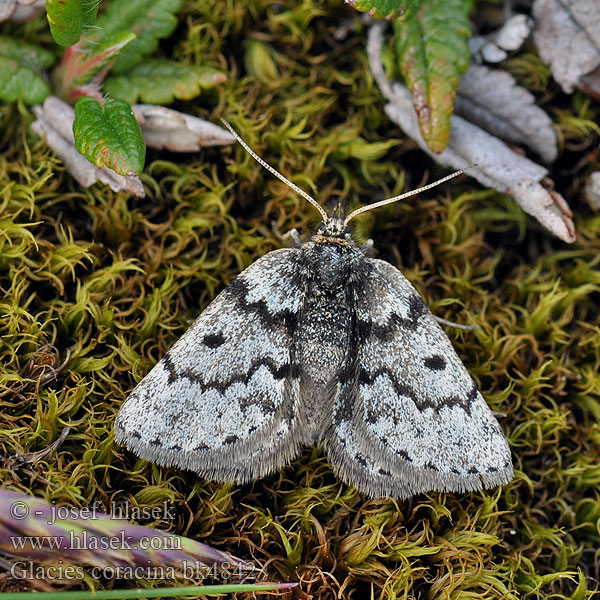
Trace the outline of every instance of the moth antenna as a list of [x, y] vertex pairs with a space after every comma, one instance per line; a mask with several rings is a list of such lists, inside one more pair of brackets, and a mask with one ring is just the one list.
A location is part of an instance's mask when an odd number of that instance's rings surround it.
[[476, 164], [472, 164], [436, 181], [419, 188], [388, 199], [383, 200], [369, 205], [364, 206], [350, 213], [344, 220], [344, 225], [348, 225], [349, 221], [358, 215], [363, 213], [400, 200], [410, 197], [432, 188], [441, 184], [460, 175], [470, 168], [477, 166]]
[[262, 166], [290, 187], [290, 188], [303, 197], [318, 210], [324, 223], [328, 221], [328, 216], [325, 210], [318, 204], [316, 200], [290, 181], [256, 154], [244, 141], [224, 118], [219, 119], [248, 153]]

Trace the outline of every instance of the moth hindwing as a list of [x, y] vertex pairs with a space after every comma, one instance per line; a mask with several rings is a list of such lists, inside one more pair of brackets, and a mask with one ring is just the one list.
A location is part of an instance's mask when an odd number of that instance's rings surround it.
[[501, 428], [438, 323], [412, 285], [391, 264], [370, 257], [353, 241], [347, 222], [363, 208], [345, 217], [327, 214], [319, 207], [324, 219], [318, 231], [306, 242], [265, 255], [240, 274], [208, 307], [174, 346], [136, 387], [119, 412], [115, 425], [116, 439], [138, 455], [158, 463], [193, 470], [205, 478], [243, 483], [266, 475], [294, 459], [305, 445], [322, 442], [332, 467], [341, 478], [369, 496], [406, 497], [431, 490], [468, 491], [510, 482], [513, 472], [509, 448]]

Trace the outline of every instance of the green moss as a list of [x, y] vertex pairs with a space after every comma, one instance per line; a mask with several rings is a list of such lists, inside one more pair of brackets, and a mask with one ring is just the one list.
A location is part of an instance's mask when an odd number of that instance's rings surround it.
[[[320, 448], [308, 448], [295, 463], [253, 484], [242, 487], [205, 482], [192, 473], [156, 467], [113, 444], [112, 427], [118, 409], [131, 390], [223, 286], [256, 258], [281, 245], [270, 223], [284, 232], [296, 226], [306, 236], [318, 221], [314, 209], [263, 170], [237, 146], [178, 156], [151, 150], [143, 177], [148, 196], [141, 201], [99, 186], [84, 191], [65, 173], [63, 164], [28, 129], [32, 116], [15, 106], [0, 106], [0, 438], [4, 456], [37, 451], [53, 443], [67, 423], [73, 429], [60, 449], [24, 472], [8, 460], [0, 464], [2, 483], [75, 507], [116, 500], [152, 508], [166, 500], [176, 508], [176, 519], [156, 521], [155, 526], [195, 538], [265, 565], [265, 576], [272, 580], [301, 580], [303, 593], [321, 598], [386, 598], [471, 599], [589, 598], [598, 581], [600, 450], [600, 238], [600, 219], [577, 195], [586, 174], [600, 167], [593, 146], [599, 107], [579, 94], [569, 98], [560, 94], [532, 49], [510, 60], [511, 71], [544, 101], [557, 124], [565, 151], [551, 172], [577, 214], [578, 242], [567, 247], [549, 236], [508, 197], [480, 189], [467, 179], [357, 219], [357, 238], [373, 237], [380, 256], [401, 267], [439, 317], [477, 325], [475, 332], [447, 330], [457, 350], [501, 422], [512, 447], [517, 477], [504, 488], [476, 494], [425, 494], [404, 502], [364, 499], [334, 476]], [[340, 195], [353, 207], [401, 192], [443, 173], [385, 118], [382, 97], [372, 82], [364, 52], [365, 33], [359, 23], [342, 42], [332, 36], [342, 19], [355, 14], [341, 3], [197, 0], [186, 2], [176, 35], [161, 47], [166, 56], [230, 72], [229, 80], [193, 102], [178, 102], [174, 107], [214, 120], [225, 115], [258, 153], [324, 204]], [[266, 44], [280, 77], [274, 84], [245, 75], [243, 41], [254, 38]], [[23, 25], [3, 25], [1, 32], [49, 43], [43, 17]], [[56, 378], [41, 385], [33, 367], [49, 360], [55, 369], [68, 358]], [[34, 354], [45, 343], [56, 349], [56, 354]]]

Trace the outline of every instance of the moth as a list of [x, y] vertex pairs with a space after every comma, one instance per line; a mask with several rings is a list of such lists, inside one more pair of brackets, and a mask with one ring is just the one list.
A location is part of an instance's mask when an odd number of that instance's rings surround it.
[[389, 496], [401, 499], [423, 492], [480, 490], [509, 482], [513, 476], [511, 454], [501, 428], [434, 316], [409, 281], [390, 263], [370, 257], [370, 243], [360, 246], [354, 242], [348, 223], [358, 214], [433, 187], [458, 173], [420, 189], [361, 208], [345, 216], [338, 210], [328, 214], [315, 200], [268, 165], [249, 148], [228, 123], [224, 122], [246, 150], [262, 165], [306, 199], [319, 211], [323, 221], [314, 235], [304, 242], [292, 231], [295, 246], [272, 251], [249, 266], [222, 291], [139, 384], [120, 409], [115, 424], [115, 439], [139, 456], [162, 465], [192, 470], [207, 479], [244, 483], [265, 476], [296, 458], [304, 446], [321, 442], [334, 471], [342, 479], [369, 497]]

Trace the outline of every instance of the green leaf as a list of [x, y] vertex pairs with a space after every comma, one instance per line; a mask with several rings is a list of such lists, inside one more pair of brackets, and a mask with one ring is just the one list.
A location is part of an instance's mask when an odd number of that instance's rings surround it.
[[6, 102], [15, 102], [20, 98], [27, 104], [36, 104], [40, 103], [49, 95], [50, 91], [46, 82], [41, 76], [31, 69], [22, 65], [17, 61], [0, 55], [0, 99]]
[[152, 104], [170, 104], [175, 98], [185, 100], [191, 99], [199, 95], [202, 89], [213, 87], [227, 78], [223, 73], [209, 67], [199, 67], [174, 64], [163, 59], [150, 59], [139, 65], [124, 75], [107, 78], [102, 91], [114, 97], [120, 98], [132, 104], [140, 99], [144, 102]]
[[394, 30], [396, 38], [396, 53], [401, 71], [409, 88], [412, 92], [422, 134], [432, 151], [439, 153], [444, 150], [448, 142], [450, 131], [450, 119], [460, 75], [467, 71], [470, 59], [470, 53], [467, 42], [470, 35], [469, 14], [472, 0], [427, 0], [411, 21], [404, 22], [394, 21]]
[[51, 67], [55, 60], [54, 55], [47, 50], [38, 46], [24, 41], [20, 41], [6, 36], [0, 36], [0, 100], [7, 102], [13, 102], [21, 98], [26, 104], [36, 104], [42, 102], [50, 93], [49, 87], [46, 81], [38, 72], [41, 68]]
[[136, 39], [136, 35], [130, 32], [118, 32], [107, 37], [98, 45], [92, 48], [89, 53], [80, 53], [82, 57], [79, 62], [80, 68], [79, 76], [73, 81], [79, 84], [87, 83], [94, 76], [116, 58], [122, 50]]
[[259, 40], [252, 39], [248, 41], [244, 56], [244, 63], [248, 74], [265, 84], [278, 85], [281, 78], [280, 74], [273, 56], [273, 50], [269, 45]]
[[46, 0], [47, 17], [51, 32], [57, 44], [64, 46], [71, 46], [78, 42], [85, 27], [93, 25], [96, 19], [99, 4], [98, 0]]
[[371, 17], [391, 19], [409, 20], [419, 8], [423, 5], [426, 0], [345, 0], [349, 5], [363, 12], [368, 12]]
[[136, 175], [143, 170], [145, 157], [145, 145], [141, 130], [128, 103], [122, 100], [108, 100], [104, 106], [104, 111], [97, 101], [89, 97], [82, 97], [76, 103], [73, 130], [77, 150], [99, 168], [106, 166], [123, 175]]
[[399, 140], [392, 139], [381, 142], [369, 142], [363, 138], [359, 137], [347, 142], [341, 142], [333, 154], [338, 158], [345, 160], [350, 157], [370, 161], [379, 159], [387, 153], [389, 149], [399, 144]]
[[82, 374], [101, 370], [106, 368], [118, 352], [114, 351], [109, 355], [101, 358], [85, 357], [80, 358], [73, 363], [71, 368], [72, 368], [74, 372]]
[[41, 47], [31, 43], [0, 35], [0, 55], [14, 60], [18, 62], [23, 66], [36, 70], [50, 67], [54, 64], [56, 59], [53, 53]]
[[112, 70], [113, 74], [123, 74], [141, 63], [144, 57], [155, 51], [158, 45], [158, 40], [169, 36], [177, 25], [177, 19], [174, 15], [179, 12], [185, 0], [136, 0], [135, 2], [129, 1], [116, 1], [109, 4], [106, 11], [99, 18], [97, 24], [99, 29], [88, 34], [86, 38], [95, 41], [100, 41], [106, 37], [120, 31], [128, 31], [136, 34], [137, 39], [122, 52]]

